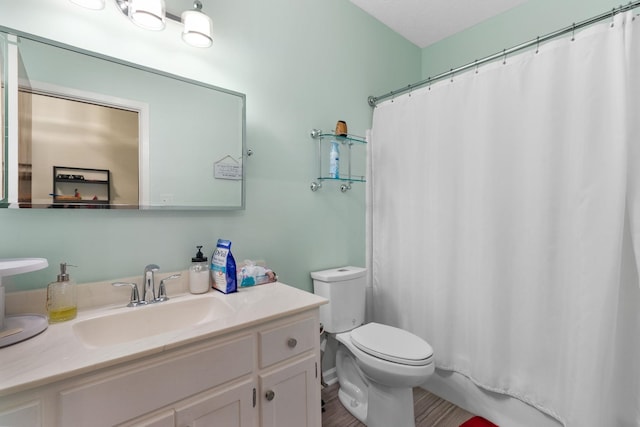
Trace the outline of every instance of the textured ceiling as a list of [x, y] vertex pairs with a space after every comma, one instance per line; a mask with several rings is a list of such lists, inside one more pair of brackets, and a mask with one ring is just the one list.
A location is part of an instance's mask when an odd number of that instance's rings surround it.
[[528, 0], [349, 0], [353, 3], [410, 41], [422, 48], [427, 46], [523, 3]]

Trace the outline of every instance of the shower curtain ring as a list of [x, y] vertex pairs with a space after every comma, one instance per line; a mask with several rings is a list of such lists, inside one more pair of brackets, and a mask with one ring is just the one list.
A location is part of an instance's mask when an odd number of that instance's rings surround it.
[[451, 79], [450, 77], [450, 82], [453, 82], [454, 80], [455, 72], [454, 74], [453, 69], [450, 69], [450, 73]]
[[615, 6], [613, 9], [612, 7], [611, 19], [611, 23], [610, 27], [613, 28], [614, 26], [615, 10]]
[[503, 49], [503, 65], [507, 64], [506, 63], [507, 56], [506, 51], [506, 49]]
[[575, 41], [575, 28], [576, 24], [574, 22], [572, 25], [572, 36], [571, 41]]
[[428, 77], [428, 89], [430, 92], [431, 88], [431, 77]]
[[408, 95], [410, 98], [412, 94], [412, 86], [413, 85], [409, 84], [407, 85]]
[[479, 68], [478, 64], [478, 60], [476, 58], [475, 63], [475, 74], [478, 74]]
[[540, 41], [540, 37], [538, 36], [537, 35], [536, 42], [536, 49], [535, 53], [538, 54], [539, 52]]

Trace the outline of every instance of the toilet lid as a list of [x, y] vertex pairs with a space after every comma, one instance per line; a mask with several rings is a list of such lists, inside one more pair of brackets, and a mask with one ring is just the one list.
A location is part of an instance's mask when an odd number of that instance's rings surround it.
[[370, 323], [352, 330], [350, 334], [351, 340], [354, 345], [361, 350], [376, 357], [389, 361], [407, 365], [420, 366], [430, 363], [433, 355], [433, 349], [428, 343], [419, 337], [407, 331], [390, 326], [376, 323]]

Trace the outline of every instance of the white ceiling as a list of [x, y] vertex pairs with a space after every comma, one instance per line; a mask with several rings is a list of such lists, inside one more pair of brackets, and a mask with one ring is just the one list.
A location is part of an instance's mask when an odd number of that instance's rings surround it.
[[470, 27], [527, 1], [528, 0], [349, 0], [354, 4], [421, 48], [425, 47], [458, 32]]

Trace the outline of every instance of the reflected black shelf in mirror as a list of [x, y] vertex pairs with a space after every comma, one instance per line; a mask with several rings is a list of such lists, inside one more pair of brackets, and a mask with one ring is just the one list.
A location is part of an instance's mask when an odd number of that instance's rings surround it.
[[53, 166], [53, 190], [51, 195], [53, 200], [52, 208], [95, 207], [108, 208], [111, 200], [110, 183], [110, 171], [107, 169], [99, 169], [59, 166]]

